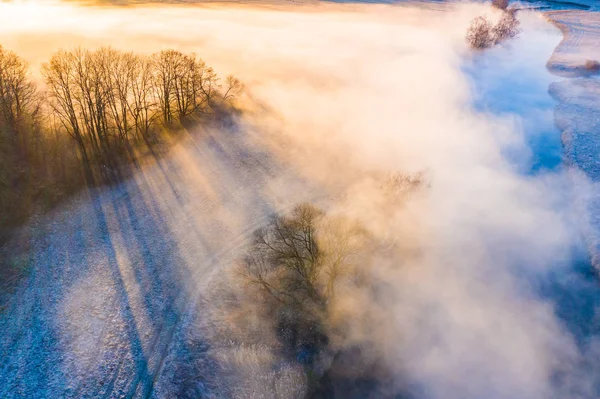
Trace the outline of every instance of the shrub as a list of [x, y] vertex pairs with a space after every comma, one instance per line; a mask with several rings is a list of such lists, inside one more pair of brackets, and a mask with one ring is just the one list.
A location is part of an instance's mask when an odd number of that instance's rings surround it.
[[494, 43], [498, 43], [516, 37], [521, 31], [519, 22], [515, 16], [511, 13], [508, 12], [503, 14], [501, 18], [498, 22], [492, 29], [492, 34], [494, 39]]
[[498, 23], [494, 25], [484, 16], [479, 16], [472, 20], [466, 35], [467, 42], [472, 49], [485, 49], [506, 40], [514, 38], [521, 32], [520, 23], [516, 17], [516, 12], [510, 9], [508, 11], [504, 11]]
[[484, 16], [479, 16], [472, 20], [466, 35], [466, 39], [471, 48], [478, 49], [483, 49], [491, 47], [494, 43], [493, 26], [489, 20]]

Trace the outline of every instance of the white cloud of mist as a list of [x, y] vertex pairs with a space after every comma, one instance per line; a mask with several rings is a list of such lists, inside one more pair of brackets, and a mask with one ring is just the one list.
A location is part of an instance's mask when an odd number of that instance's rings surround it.
[[[371, 229], [386, 235], [390, 231], [414, 254], [406, 259], [384, 259], [374, 272], [393, 285], [380, 326], [355, 326], [353, 339], [373, 345], [402, 380], [418, 386], [418, 396], [428, 398], [528, 398], [579, 397], [555, 387], [560, 371], [568, 381], [580, 356], [574, 341], [555, 314], [552, 302], [539, 299], [533, 287], [552, 268], [568, 268], [580, 239], [564, 192], [570, 189], [570, 179], [560, 172], [531, 176], [523, 175], [503, 156], [505, 148], [519, 148], [527, 153], [517, 120], [474, 111], [470, 84], [461, 68], [468, 54], [463, 37], [471, 18], [491, 10], [479, 4], [429, 7], [368, 5], [210, 6], [79, 7], [72, 4], [0, 3], [0, 43], [26, 57], [35, 69], [60, 48], [107, 45], [147, 53], [166, 48], [195, 51], [221, 74], [233, 73], [245, 83], [253, 100], [243, 124], [304, 177], [345, 196], [335, 206], [341, 213], [350, 208]], [[374, 206], [378, 201], [367, 176], [371, 171], [416, 173], [424, 170], [431, 184], [392, 213], [384, 216]], [[513, 50], [518, 57], [530, 57], [531, 49], [552, 47], [560, 38], [535, 13], [522, 13], [526, 31]], [[592, 392], [583, 392], [580, 397], [593, 398]], [[372, 312], [378, 308], [357, 303]], [[286, 185], [281, 179], [272, 184]]]

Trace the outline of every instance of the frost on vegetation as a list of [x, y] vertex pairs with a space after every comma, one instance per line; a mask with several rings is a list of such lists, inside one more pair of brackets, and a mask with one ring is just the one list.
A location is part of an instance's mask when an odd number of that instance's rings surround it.
[[499, 21], [492, 29], [492, 35], [494, 39], [494, 44], [507, 40], [514, 38], [521, 32], [520, 23], [517, 19], [513, 13], [503, 13], [503, 14]]
[[493, 26], [491, 22], [487, 18], [483, 16], [479, 16], [472, 20], [466, 35], [466, 39], [470, 46], [475, 49], [484, 49], [492, 46], [493, 40], [492, 32]]
[[[493, 6], [502, 10], [502, 16], [495, 25], [485, 15], [474, 18], [471, 22], [466, 35], [466, 40], [470, 47], [474, 49], [484, 49], [489, 48], [504, 41], [514, 38], [521, 33], [520, 23], [516, 16], [516, 9], [512, 8], [508, 8], [508, 2], [498, 1], [494, 1]], [[503, 3], [498, 5], [495, 3]]]

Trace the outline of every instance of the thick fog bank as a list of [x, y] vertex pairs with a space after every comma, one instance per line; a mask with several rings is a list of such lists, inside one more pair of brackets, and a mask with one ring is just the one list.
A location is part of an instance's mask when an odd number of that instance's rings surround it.
[[[223, 75], [232, 73], [246, 84], [246, 94], [239, 102], [244, 112], [238, 121], [241, 131], [282, 166], [266, 174], [265, 182], [285, 204], [310, 197], [306, 187], [318, 187], [314, 196], [335, 198], [326, 202], [329, 211], [357, 218], [375, 235], [401, 244], [399, 255], [376, 260], [372, 273], [390, 285], [376, 300], [385, 302], [385, 309], [370, 303], [371, 298], [349, 299], [347, 307], [356, 317], [348, 332], [348, 343], [378, 355], [394, 377], [400, 391], [429, 399], [508, 398], [595, 398], [597, 360], [594, 337], [579, 342], [559, 314], [553, 294], [544, 291], [550, 275], [560, 275], [570, 280], [569, 293], [588, 286], [571, 273], [572, 265], [585, 257], [581, 237], [582, 214], [572, 205], [571, 190], [578, 178], [560, 165], [556, 142], [551, 105], [543, 89], [550, 82], [543, 67], [560, 35], [536, 13], [518, 13], [525, 29], [521, 37], [486, 54], [472, 54], [463, 39], [470, 20], [483, 13], [498, 17], [488, 6], [467, 4], [442, 6], [437, 10], [404, 5], [236, 6], [195, 6], [86, 7], [57, 3], [0, 3], [0, 43], [28, 59], [34, 72], [59, 48], [111, 46], [147, 54], [165, 48], [194, 51]], [[397, 204], [383, 204], [375, 175], [399, 173], [425, 176], [426, 186]], [[255, 214], [256, 192], [240, 178], [227, 177], [241, 188], [239, 199], [224, 203], [215, 194], [210, 210], [222, 209], [223, 224], [236, 225]], [[219, 168], [189, 169], [190, 177], [170, 184], [206, 184], [207, 190], [220, 184]], [[190, 151], [175, 150], [172, 157], [186, 168], [182, 155], [199, 156], [188, 142]], [[200, 213], [191, 219], [197, 231], [207, 231]], [[77, 298], [67, 296], [62, 300], [72, 309], [82, 305]], [[380, 321], [378, 325], [363, 325], [367, 312]], [[230, 132], [211, 132], [211, 139], [218, 143], [220, 135]], [[165, 195], [151, 190], [151, 197]], [[73, 322], [72, 330], [85, 322]]]

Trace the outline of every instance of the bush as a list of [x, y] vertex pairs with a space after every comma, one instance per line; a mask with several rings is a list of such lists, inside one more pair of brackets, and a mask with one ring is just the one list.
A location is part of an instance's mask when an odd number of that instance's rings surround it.
[[494, 43], [498, 43], [510, 39], [515, 38], [521, 31], [519, 22], [515, 16], [511, 13], [503, 13], [503, 15], [497, 24], [492, 28], [492, 32], [494, 39]]
[[472, 20], [466, 35], [467, 42], [472, 49], [485, 49], [509, 39], [515, 38], [521, 31], [519, 22], [515, 15], [516, 13], [509, 9], [503, 12], [502, 16], [495, 26], [484, 16], [479, 16]]
[[493, 29], [493, 26], [489, 20], [484, 16], [479, 16], [472, 20], [466, 35], [466, 39], [471, 48], [478, 49], [483, 49], [491, 47], [494, 43], [494, 38], [492, 33]]

